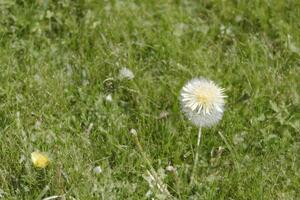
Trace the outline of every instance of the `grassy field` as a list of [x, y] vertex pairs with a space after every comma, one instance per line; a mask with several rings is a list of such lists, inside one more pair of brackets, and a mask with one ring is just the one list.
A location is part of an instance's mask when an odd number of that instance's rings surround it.
[[[220, 199], [232, 200], [277, 199], [287, 200], [300, 198], [300, 108], [299, 104], [300, 46], [300, 2], [295, 0], [279, 1], [240, 1], [218, 0], [214, 1], [146, 0], [127, 1], [67, 0], [0, 0], [0, 195], [0, 199], [41, 199], [57, 195], [64, 199], [88, 200], [93, 199]], [[226, 108], [223, 119], [216, 127], [204, 129], [199, 154], [199, 161], [195, 173], [195, 186], [189, 184], [197, 139], [197, 129], [182, 115], [179, 99], [179, 92], [187, 80], [201, 76], [211, 79], [226, 90]], [[146, 155], [163, 183], [167, 185], [170, 197], [151, 184], [148, 173], [149, 167], [142, 155]], [[52, 163], [45, 169], [35, 169], [30, 157], [31, 153], [36, 150], [47, 153]], [[124, 67], [130, 69], [135, 77], [130, 80], [120, 78], [119, 71]], [[137, 146], [130, 129], [135, 129], [140, 142], [144, 149], [142, 153]], [[96, 174], [93, 168], [101, 166], [102, 172]], [[220, 138], [219, 132], [226, 138]]]

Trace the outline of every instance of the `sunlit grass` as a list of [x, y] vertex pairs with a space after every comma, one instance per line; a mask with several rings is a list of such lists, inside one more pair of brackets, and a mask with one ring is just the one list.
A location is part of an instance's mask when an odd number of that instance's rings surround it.
[[[76, 1], [20, 1], [0, 1], [0, 199], [40, 199], [53, 196], [62, 196], [68, 199], [143, 199], [154, 197], [158, 198], [197, 199], [297, 199], [300, 195], [299, 77], [300, 53], [300, 5], [295, 1], [245, 1], [237, 4], [233, 1], [151, 1]], [[216, 127], [204, 130], [199, 151], [199, 161], [195, 170], [194, 187], [189, 187], [189, 181], [196, 152], [197, 130], [185, 119], [180, 110], [179, 92], [186, 81], [199, 76], [214, 80], [226, 89], [227, 101], [222, 121]], [[151, 187], [148, 165], [138, 149], [130, 133], [131, 128], [136, 130], [143, 151], [160, 180], [167, 186], [170, 196], [161, 194]], [[51, 159], [51, 164], [44, 169], [36, 169], [31, 160], [31, 153], [37, 150], [46, 153]], [[128, 69], [133, 72], [125, 78], [120, 77], [120, 69]]]

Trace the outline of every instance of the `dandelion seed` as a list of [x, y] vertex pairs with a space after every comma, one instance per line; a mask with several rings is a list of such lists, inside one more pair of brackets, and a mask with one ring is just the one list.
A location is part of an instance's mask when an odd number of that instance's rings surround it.
[[126, 79], [130, 80], [134, 78], [134, 76], [133, 72], [129, 69], [124, 67], [124, 68], [121, 69], [119, 73], [119, 77], [122, 79]]
[[47, 155], [44, 154], [39, 152], [32, 152], [31, 155], [31, 159], [33, 163], [34, 166], [38, 168], [45, 168], [49, 165], [50, 161]]
[[193, 79], [186, 84], [183, 88], [181, 92], [181, 99], [182, 109], [185, 114], [196, 126], [201, 127], [208, 127], [213, 125], [217, 123], [222, 117], [224, 109], [224, 100], [225, 96], [223, 93], [224, 89], [218, 87], [216, 84], [209, 80], [202, 78]]
[[99, 174], [102, 173], [102, 168], [100, 166], [96, 166], [93, 170], [93, 171], [95, 174]]

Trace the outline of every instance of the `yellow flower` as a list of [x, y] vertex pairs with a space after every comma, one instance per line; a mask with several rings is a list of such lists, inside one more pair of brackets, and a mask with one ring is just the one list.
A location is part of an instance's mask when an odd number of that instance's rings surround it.
[[31, 159], [33, 163], [34, 166], [38, 168], [46, 168], [48, 166], [50, 162], [48, 156], [42, 153], [38, 152], [32, 152], [31, 155]]

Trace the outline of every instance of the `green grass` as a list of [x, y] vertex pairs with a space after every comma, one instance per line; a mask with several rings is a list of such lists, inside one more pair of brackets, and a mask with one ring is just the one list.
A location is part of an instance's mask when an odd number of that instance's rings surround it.
[[[142, 1], [44, 0], [33, 1], [19, 0], [2, 0], [0, 7], [0, 199], [39, 199], [55, 195], [65, 195], [66, 199], [147, 199], [146, 194], [150, 187], [144, 178], [148, 167], [135, 144], [129, 129], [136, 129], [140, 141], [155, 170], [165, 175], [163, 180], [174, 199], [285, 199], [298, 199], [300, 195], [300, 123], [299, 119], [300, 29], [300, 4], [297, 0], [277, 1], [214, 1], [146, 0]], [[179, 92], [184, 83], [190, 79], [200, 76], [211, 79], [226, 89], [227, 99], [225, 114], [220, 124], [210, 129], [204, 129], [195, 176], [195, 186], [190, 188], [189, 183], [197, 139], [197, 129], [180, 113]], [[51, 165], [42, 171], [34, 168], [29, 155], [35, 150], [46, 151], [51, 158]], [[117, 75], [122, 67], [130, 68], [136, 76], [133, 80], [120, 80]], [[232, 153], [217, 132], [222, 132], [237, 154]], [[176, 167], [178, 177], [165, 170], [169, 164]], [[103, 172], [97, 175], [91, 170], [96, 166], [101, 166]], [[106, 102], [105, 96], [112, 93], [113, 102]], [[169, 116], [159, 119], [161, 112], [168, 112]], [[164, 198], [154, 189], [152, 196]], [[225, 148], [224, 152], [218, 151], [219, 146]]]

